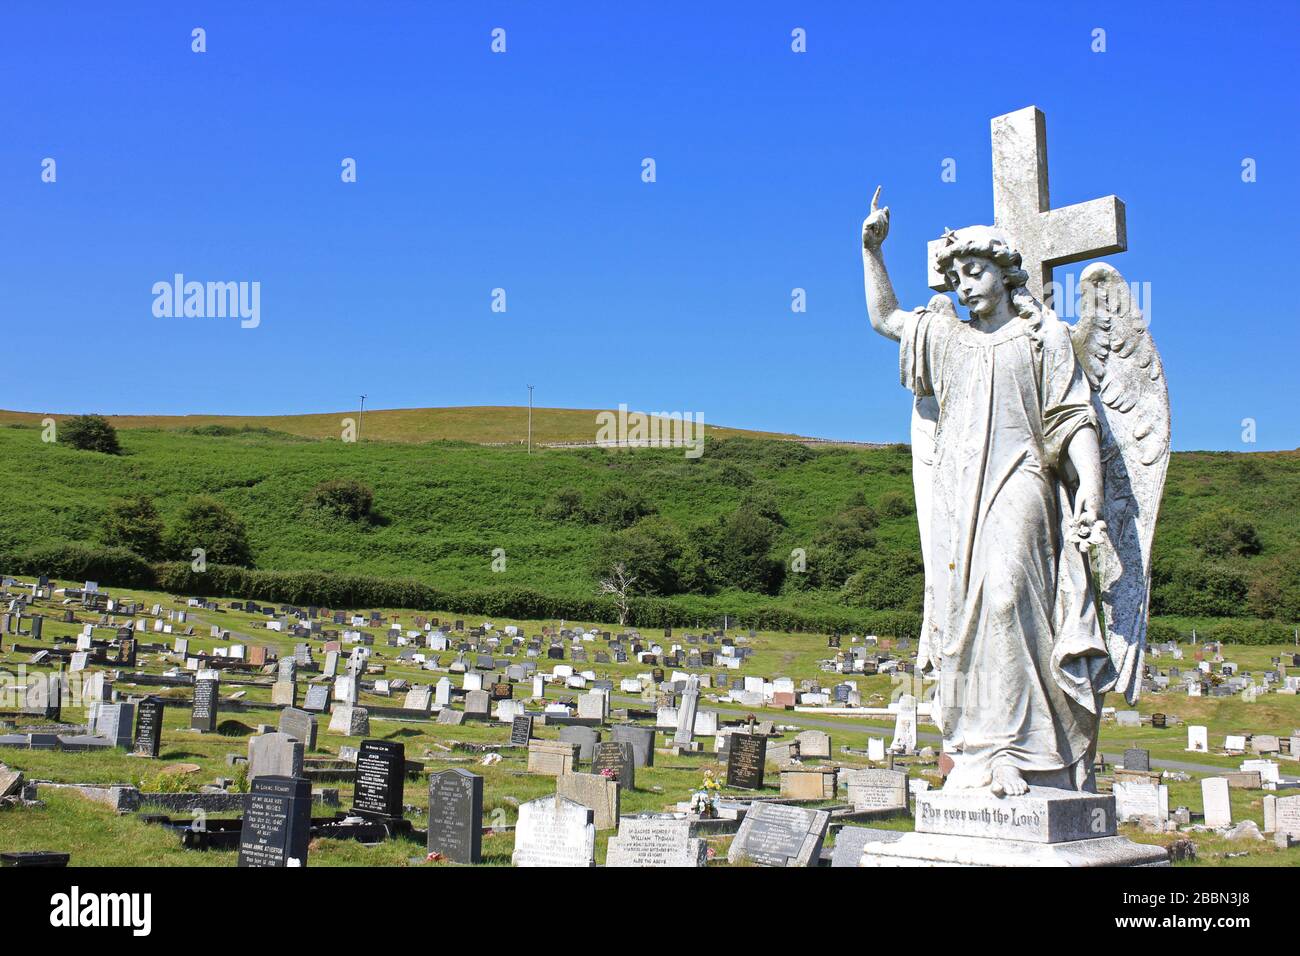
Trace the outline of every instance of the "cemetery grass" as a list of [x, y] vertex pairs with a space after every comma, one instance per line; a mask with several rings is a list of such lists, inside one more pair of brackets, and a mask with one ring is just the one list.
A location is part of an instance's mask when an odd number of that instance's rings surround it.
[[[159, 774], [178, 763], [198, 766], [181, 787], [188, 790], [236, 775], [226, 757], [247, 755], [247, 738], [260, 725], [275, 726], [279, 712], [270, 706], [270, 676], [224, 681], [218, 734], [200, 734], [188, 730], [188, 710], [180, 705], [165, 710], [161, 757], [152, 761], [115, 750], [73, 753], [0, 749], [0, 761], [24, 772], [29, 780], [98, 785], [129, 784], [148, 792], [160, 789]], [[42, 786], [38, 794], [45, 807], [0, 810], [0, 849], [70, 849], [75, 865], [232, 865], [233, 852], [182, 851], [177, 836], [69, 792]], [[507, 747], [509, 726], [473, 722], [454, 727], [423, 721], [372, 718], [371, 737], [403, 742], [408, 760], [423, 763], [425, 772], [459, 766], [485, 777], [484, 824], [499, 830], [484, 837], [484, 864], [508, 866], [514, 837], [509, 830], [521, 802], [554, 793], [554, 778], [527, 773], [524, 751]], [[1267, 730], [1283, 733], [1300, 724], [1300, 698], [1272, 694], [1251, 705], [1234, 698], [1190, 698], [1182, 694], [1146, 695], [1137, 706], [1142, 713], [1163, 712], [1183, 721], [1164, 730], [1103, 725], [1101, 751], [1116, 754], [1132, 744], [1151, 750], [1153, 758], [1237, 769], [1241, 756], [1185, 753], [1186, 723], [1205, 723], [1213, 744], [1225, 734]], [[636, 789], [623, 794], [621, 813], [659, 812], [687, 799], [708, 770], [724, 770], [711, 754], [675, 757], [660, 753], [653, 768], [638, 768]], [[783, 727], [824, 729], [832, 735], [834, 759], [845, 765], [866, 765], [865, 758], [839, 751], [842, 745], [864, 752], [869, 737], [890, 738], [891, 721], [844, 719], [766, 708], [745, 708], [702, 701], [701, 708], [717, 710], [723, 721], [750, 714]], [[755, 650], [743, 673], [826, 679], [819, 663], [827, 654], [825, 635], [759, 632], [749, 641]], [[350, 841], [317, 840], [311, 850], [311, 865], [425, 865], [423, 844], [392, 839], [372, 848]], [[266, 618], [232, 610], [220, 613], [188, 608], [195, 633], [190, 647], [205, 650], [224, 644], [205, 635], [211, 623], [230, 630], [240, 641], [274, 648], [288, 656], [298, 639], [257, 626]], [[1229, 841], [1215, 835], [1197, 834], [1197, 866], [1300, 865], [1300, 853], [1277, 851], [1270, 842]], [[423, 776], [406, 780], [403, 797], [413, 826], [423, 830], [427, 801], [427, 779]], [[1257, 672], [1286, 647], [1225, 647], [1225, 658]], [[857, 677], [866, 704], [885, 705], [899, 688], [890, 676]], [[1230, 790], [1234, 819], [1262, 820], [1262, 791]], [[1192, 773], [1190, 781], [1170, 781], [1170, 802], [1200, 811], [1200, 773]], [[383, 651], [384, 677], [428, 683], [438, 676], [392, 659]], [[325, 733], [327, 718], [319, 717], [318, 757], [337, 756], [340, 745], [358, 746], [359, 739]], [[185, 602], [153, 591], [114, 591], [121, 598], [183, 610]], [[71, 639], [80, 628], [47, 617], [42, 644]], [[186, 691], [133, 685], [126, 673], [119, 682], [120, 692], [177, 698]], [[155, 674], [173, 663], [159, 653], [140, 650], [139, 670]], [[640, 665], [593, 665], [603, 675], [615, 680], [644, 671]], [[934, 764], [911, 760], [910, 773], [937, 786], [942, 781]], [[481, 755], [456, 748], [457, 744], [486, 745], [503, 757], [500, 763], [484, 767]], [[1147, 833], [1126, 824], [1123, 832], [1140, 842], [1169, 843], [1180, 835]], [[1, 668], [12, 673], [29, 655], [16, 653], [10, 637], [0, 657]], [[494, 620], [498, 628], [517, 623], [531, 634], [557, 621]], [[322, 782], [315, 785], [339, 789], [341, 811], [351, 805], [351, 784]], [[888, 829], [912, 829], [911, 819], [904, 816], [870, 822]], [[769, 762], [764, 795], [777, 795], [778, 767]], [[361, 705], [398, 706], [394, 698], [362, 693]], [[653, 705], [615, 692], [613, 705], [653, 709]], [[729, 838], [711, 839], [716, 865], [724, 860]], [[602, 862], [610, 831], [598, 833], [597, 860]], [[80, 707], [65, 707], [64, 721], [84, 719]], [[553, 740], [558, 731], [537, 726], [534, 737]], [[935, 729], [923, 721], [921, 745], [934, 744], [924, 736]], [[410, 609], [382, 609], [410, 621]], [[171, 642], [173, 636], [154, 633], [142, 639]], [[336, 808], [316, 806], [315, 816], [331, 816]], [[561, 688], [547, 687], [549, 699], [567, 695]], [[445, 666], [455, 653], [432, 654]], [[1123, 700], [1112, 694], [1107, 703], [1123, 709]], [[1294, 773], [1294, 764], [1283, 761], [1283, 773]]]

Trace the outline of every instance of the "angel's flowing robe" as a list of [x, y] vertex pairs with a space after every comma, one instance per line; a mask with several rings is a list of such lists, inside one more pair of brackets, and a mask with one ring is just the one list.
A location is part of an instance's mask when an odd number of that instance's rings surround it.
[[1077, 365], [1066, 326], [1047, 310], [1036, 333], [1025, 319], [1016, 319], [990, 333], [943, 313], [920, 308], [907, 318], [900, 339], [900, 375], [918, 397], [934, 395], [940, 408], [934, 439], [931, 504], [927, 548], [926, 622], [921, 665], [936, 668], [940, 679], [933, 712], [954, 763], [947, 785], [957, 787], [983, 786], [997, 766], [1008, 764], [1018, 769], [1030, 784], [1091, 790], [1091, 765], [1099, 727], [1100, 693], [1113, 671], [1096, 614], [1085, 556], [1067, 538], [1070, 494], [1065, 477], [1068, 443], [1081, 428], [1097, 428], [1088, 385]]

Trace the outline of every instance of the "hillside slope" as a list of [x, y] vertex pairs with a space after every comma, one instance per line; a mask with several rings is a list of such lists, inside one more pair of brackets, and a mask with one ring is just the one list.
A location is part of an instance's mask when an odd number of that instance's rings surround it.
[[[464, 407], [365, 410], [362, 426], [364, 439], [411, 443], [444, 440], [489, 444], [526, 442], [528, 423], [528, 407], [502, 406], [470, 406]], [[184, 430], [214, 426], [232, 429], [264, 429], [312, 439], [340, 439], [344, 419], [358, 419], [357, 409], [321, 414], [253, 416], [225, 415], [146, 416], [134, 415], [105, 415], [116, 429]], [[533, 408], [533, 441], [538, 444], [554, 442], [592, 442], [597, 434], [597, 409]], [[705, 422], [706, 435], [713, 437], [750, 437], [791, 438], [795, 436], [718, 426]], [[40, 413], [0, 410], [0, 425], [13, 424], [39, 425], [45, 415]], [[63, 414], [52, 414], [56, 422], [67, 417]]]
[[[736, 438], [710, 441], [702, 458], [688, 460], [680, 450], [538, 450], [459, 443], [339, 442], [260, 432], [215, 435], [139, 428], [122, 431], [123, 455], [109, 456], [42, 442], [38, 425], [0, 426], [0, 561], [58, 543], [106, 544], [100, 523], [111, 501], [148, 493], [169, 527], [193, 495], [212, 495], [245, 521], [257, 569], [409, 578], [446, 589], [523, 587], [545, 595], [590, 598], [610, 554], [627, 553], [653, 570], [672, 565], [659, 592], [688, 599], [721, 590], [754, 602], [801, 608], [919, 611], [919, 548], [907, 448], [811, 448], [795, 443]], [[1157, 536], [1156, 613], [1186, 617], [1253, 616], [1291, 624], [1300, 618], [1300, 454], [1187, 453], [1174, 456]], [[321, 481], [356, 478], [373, 488], [376, 519], [369, 524], [308, 520], [303, 501]], [[735, 550], [756, 546], [768, 564], [727, 567]], [[796, 570], [796, 548], [806, 553], [807, 570]], [[629, 517], [614, 513], [614, 506], [635, 502]], [[188, 551], [150, 558], [188, 559]]]

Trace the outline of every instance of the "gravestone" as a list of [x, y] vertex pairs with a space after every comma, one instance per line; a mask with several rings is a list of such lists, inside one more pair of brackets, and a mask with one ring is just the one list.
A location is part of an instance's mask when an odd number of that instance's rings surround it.
[[513, 718], [511, 725], [510, 745], [515, 746], [527, 746], [532, 736], [533, 715], [522, 714]]
[[331, 697], [331, 687], [327, 684], [313, 684], [308, 686], [302, 709], [312, 713], [323, 713], [328, 709]]
[[192, 729], [205, 733], [215, 732], [219, 713], [219, 681], [215, 679], [201, 679], [195, 681], [194, 700], [190, 725]]
[[405, 770], [404, 744], [391, 741], [363, 740], [358, 753], [353, 803], [353, 813], [382, 820], [400, 819], [403, 814], [403, 786]]
[[287, 734], [280, 732], [250, 737], [248, 743], [248, 779], [253, 780], [261, 776], [280, 777], [302, 777], [304, 745], [302, 741]]
[[818, 730], [807, 730], [796, 735], [794, 739], [798, 742], [800, 759], [830, 760], [832, 754], [832, 740], [829, 734]]
[[1124, 751], [1123, 762], [1123, 768], [1129, 771], [1150, 772], [1150, 751], [1143, 749], [1131, 748]]
[[529, 743], [527, 768], [528, 772], [552, 776], [558, 776], [574, 772], [578, 765], [578, 744], [560, 741], [534, 740]]
[[100, 736], [107, 737], [110, 745], [128, 750], [131, 746], [131, 734], [135, 721], [135, 704], [100, 704], [98, 717], [95, 722], [95, 729]]
[[1146, 820], [1161, 824], [1169, 818], [1169, 808], [1168, 787], [1158, 784], [1116, 780], [1111, 787], [1115, 798], [1116, 816], [1119, 822]]
[[690, 837], [690, 820], [670, 816], [651, 815], [623, 818], [620, 822], [617, 835], [609, 837], [605, 866], [650, 868], [669, 867], [704, 867], [707, 861], [707, 848], [703, 840]]
[[1300, 796], [1287, 796], [1285, 797], [1277, 797], [1274, 804], [1273, 821], [1275, 833], [1284, 833], [1300, 840]]
[[1200, 725], [1189, 725], [1187, 729], [1188, 731], [1188, 744], [1186, 750], [1189, 752], [1208, 753], [1208, 730], [1206, 726]]
[[844, 826], [837, 832], [832, 853], [831, 867], [858, 867], [866, 847], [869, 843], [894, 842], [903, 836], [903, 831], [893, 831], [854, 826]]
[[624, 789], [629, 790], [635, 789], [635, 761], [631, 744], [612, 741], [597, 744], [594, 749], [591, 772], [597, 775], [602, 775], [607, 771], [612, 773], [612, 777], [619, 782]]
[[908, 773], [901, 771], [882, 769], [866, 769], [845, 772], [848, 776], [848, 798], [856, 811], [883, 811], [906, 810], [908, 803]]
[[246, 797], [239, 844], [238, 867], [297, 867], [306, 865], [311, 825], [311, 785], [307, 779], [263, 776], [253, 781]]
[[427, 716], [430, 712], [433, 700], [433, 688], [425, 685], [418, 685], [411, 688], [407, 693], [403, 703], [403, 709], [417, 712]]
[[339, 704], [334, 707], [327, 730], [331, 733], [336, 733], [347, 736], [364, 737], [370, 733], [369, 713], [367, 709], [359, 706], [348, 704]]
[[521, 867], [594, 867], [595, 824], [593, 810], [556, 794], [520, 804], [515, 833], [515, 847], [511, 857], [513, 865]]
[[429, 811], [427, 841], [427, 853], [436, 853], [453, 862], [467, 864], [481, 863], [483, 788], [483, 777], [458, 768], [432, 773], [429, 779]]
[[729, 737], [726, 783], [729, 788], [760, 790], [763, 784], [766, 756], [767, 738], [756, 734], [732, 733]]
[[830, 819], [830, 812], [770, 803], [755, 803], [746, 815], [728, 852], [728, 860], [733, 866], [743, 861], [762, 866], [789, 867], [806, 867], [818, 865], [822, 845]]
[[578, 759], [584, 762], [589, 762], [593, 757], [596, 744], [601, 741], [601, 734], [592, 728], [578, 725], [561, 726], [558, 735], [560, 741], [578, 745]]
[[654, 760], [655, 729], [631, 724], [621, 724], [611, 727], [611, 738], [616, 743], [626, 743], [631, 744], [635, 766], [640, 767], [653, 767]]
[[155, 758], [159, 756], [161, 742], [165, 704], [163, 700], [153, 697], [149, 697], [139, 703], [136, 722], [134, 752], [139, 755]]
[[464, 695], [464, 709], [465, 719], [485, 719], [490, 715], [491, 699], [489, 692], [481, 690], [471, 690]]
[[294, 738], [301, 742], [305, 751], [309, 752], [316, 749], [317, 735], [318, 728], [314, 716], [306, 711], [294, 708], [286, 708], [281, 712], [278, 727], [279, 732]]
[[674, 744], [680, 747], [689, 747], [693, 741], [695, 721], [700, 693], [698, 677], [692, 676], [687, 680], [686, 687], [682, 694], [682, 700], [678, 712], [678, 722], [674, 737]]
[[1202, 791], [1204, 815], [1204, 822], [1207, 827], [1217, 828], [1231, 826], [1232, 822], [1228, 780], [1223, 777], [1210, 777], [1202, 780]]
[[915, 696], [905, 693], [900, 699], [893, 739], [888, 750], [893, 753], [911, 753], [916, 750], [917, 736], [917, 702]]
[[578, 772], [561, 775], [556, 779], [556, 792], [559, 796], [590, 808], [593, 812], [592, 822], [597, 830], [617, 828], [620, 814], [621, 788], [617, 780], [598, 775]]

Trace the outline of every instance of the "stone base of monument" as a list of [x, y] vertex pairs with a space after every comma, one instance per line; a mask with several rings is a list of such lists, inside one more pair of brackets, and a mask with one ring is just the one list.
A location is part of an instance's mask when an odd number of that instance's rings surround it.
[[1164, 847], [1138, 844], [1118, 834], [1113, 795], [1033, 787], [1025, 795], [998, 797], [986, 789], [928, 791], [916, 795], [916, 830], [891, 843], [867, 842], [859, 866], [1118, 867], [1169, 866], [1169, 857]]

